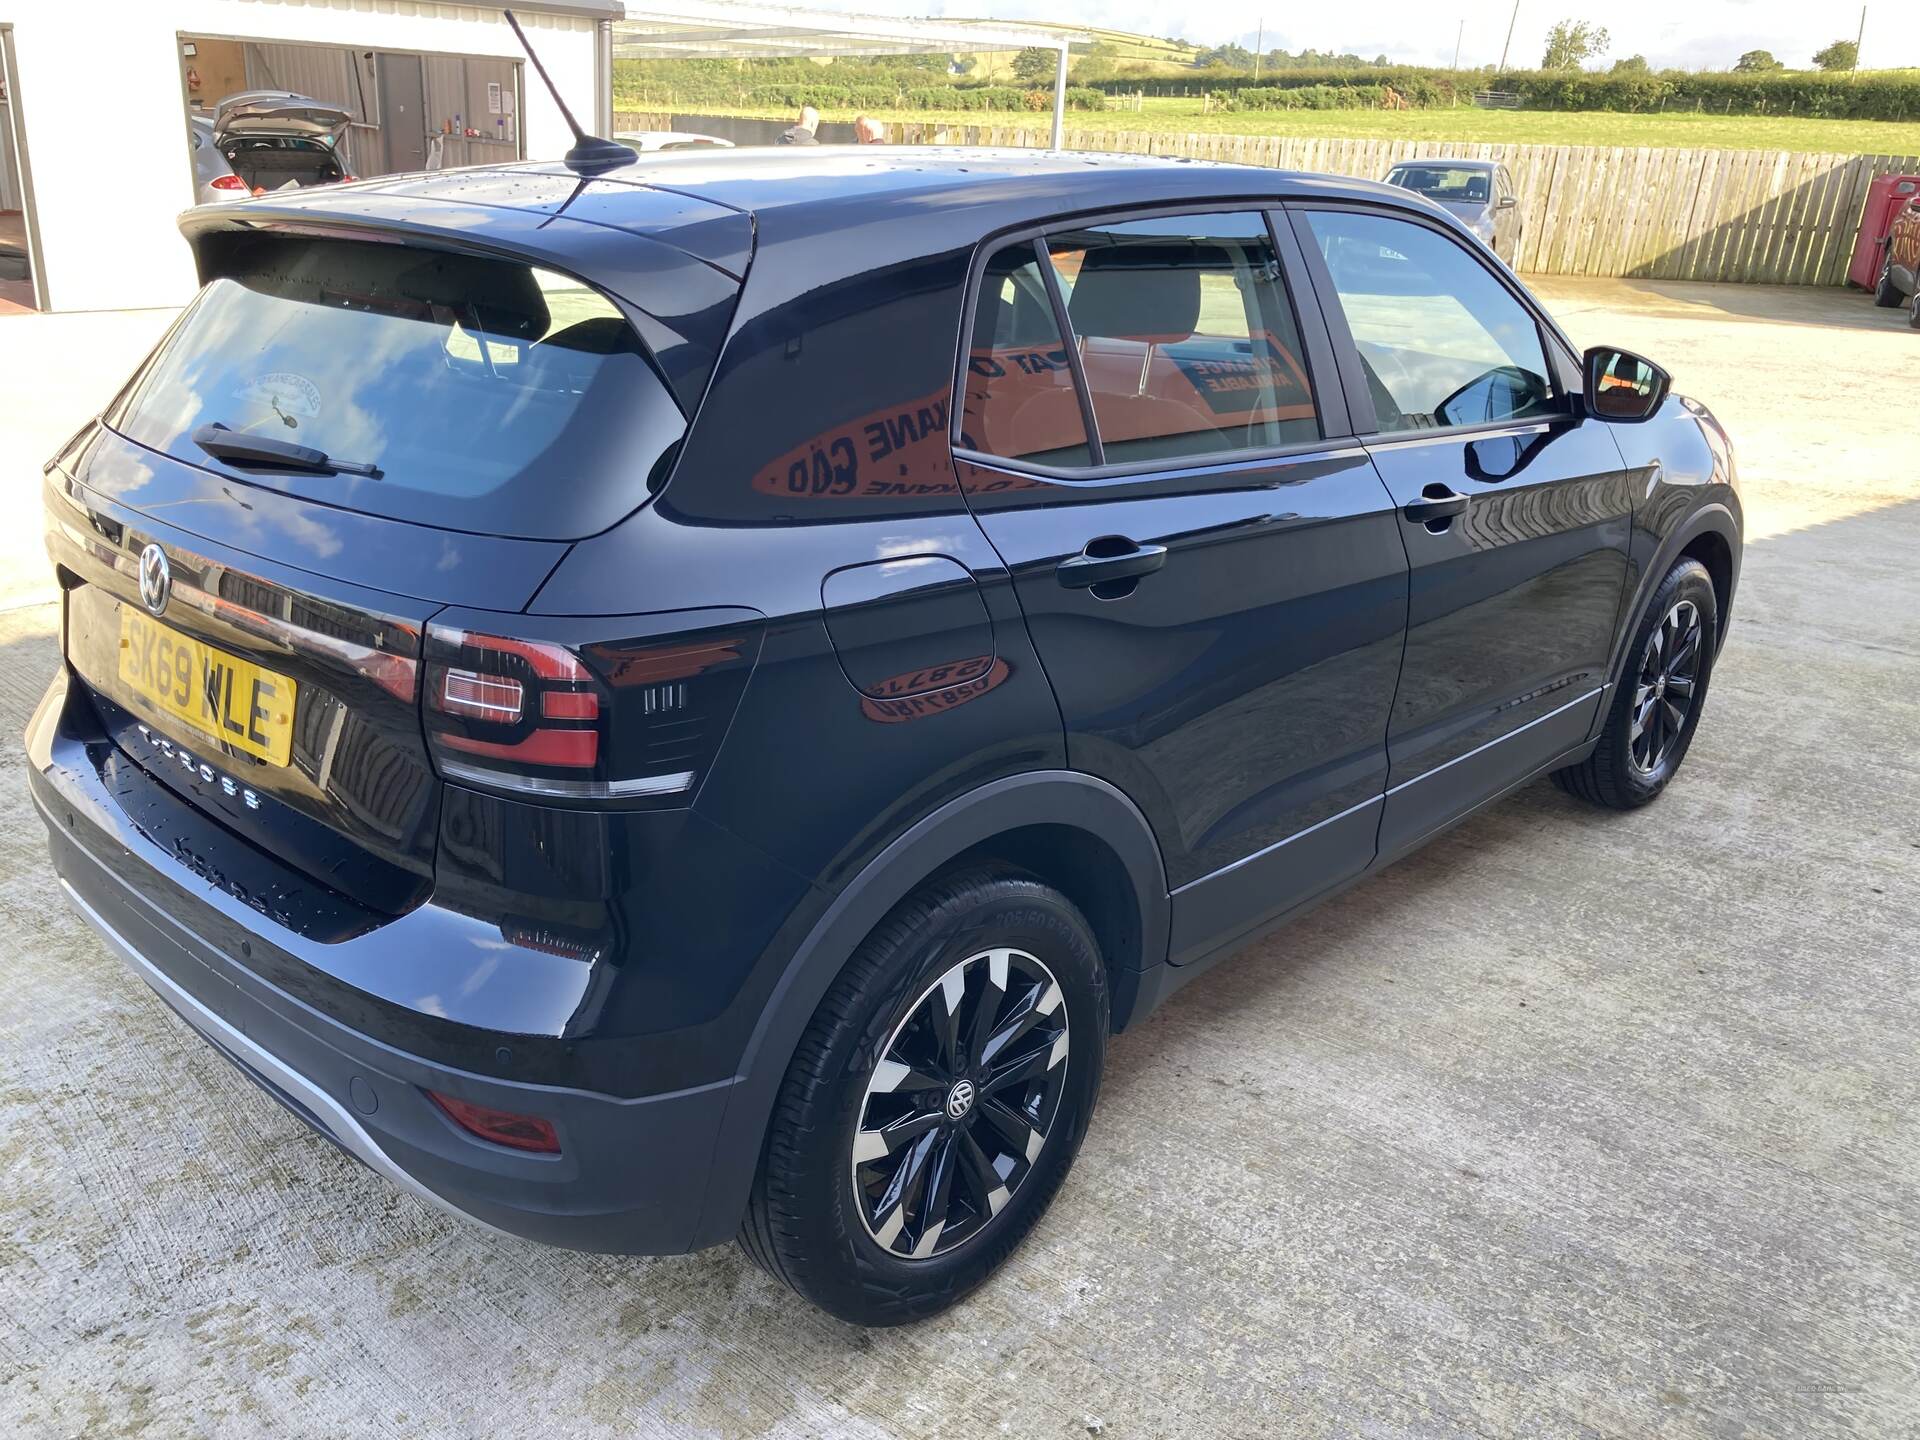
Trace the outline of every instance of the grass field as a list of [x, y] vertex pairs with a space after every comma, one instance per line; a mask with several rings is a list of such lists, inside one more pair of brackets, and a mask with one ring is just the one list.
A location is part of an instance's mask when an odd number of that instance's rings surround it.
[[[1147, 98], [1142, 111], [1068, 112], [1068, 132], [1133, 131], [1268, 134], [1341, 139], [1409, 139], [1426, 141], [1783, 150], [1920, 156], [1920, 123], [1684, 114], [1478, 110], [1470, 108], [1403, 111], [1276, 111], [1203, 114], [1201, 99]], [[893, 122], [1046, 127], [1047, 114], [960, 112], [882, 111], [878, 117]], [[854, 111], [826, 113], [827, 120], [852, 120]], [[712, 113], [767, 114], [761, 110], [726, 110]]]

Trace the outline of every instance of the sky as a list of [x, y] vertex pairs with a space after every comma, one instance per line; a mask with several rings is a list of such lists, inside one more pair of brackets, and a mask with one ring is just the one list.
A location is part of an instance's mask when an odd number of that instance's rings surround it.
[[[1349, 5], [1277, 0], [1214, 0], [1198, 5], [1168, 5], [1165, 0], [842, 0], [801, 0], [822, 7], [892, 14], [1089, 24], [1216, 45], [1235, 41], [1252, 49], [1264, 17], [1266, 49], [1319, 49], [1418, 64], [1449, 65], [1462, 22], [1460, 62], [1468, 66], [1498, 63], [1513, 6], [1505, 0], [1456, 0], [1450, 5], [1427, 0], [1369, 0]], [[1792, 0], [1520, 0], [1510, 65], [1538, 65], [1549, 26], [1561, 18], [1589, 19], [1604, 24], [1612, 36], [1606, 59], [1642, 54], [1656, 67], [1727, 69], [1747, 49], [1767, 49], [1788, 66], [1809, 67], [1811, 54], [1835, 39], [1853, 39], [1861, 17], [1858, 4]], [[1868, 6], [1862, 63], [1869, 67], [1920, 66], [1920, 25], [1913, 20], [1913, 0], [1880, 0]]]

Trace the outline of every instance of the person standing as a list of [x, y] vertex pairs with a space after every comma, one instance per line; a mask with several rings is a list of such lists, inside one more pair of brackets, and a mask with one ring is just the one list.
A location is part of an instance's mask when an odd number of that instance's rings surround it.
[[779, 135], [777, 143], [783, 145], [818, 145], [817, 132], [820, 121], [819, 111], [811, 105], [804, 105], [799, 112], [797, 123]]
[[886, 131], [883, 123], [867, 115], [861, 115], [854, 121], [854, 131], [856, 143], [864, 145], [886, 143]]

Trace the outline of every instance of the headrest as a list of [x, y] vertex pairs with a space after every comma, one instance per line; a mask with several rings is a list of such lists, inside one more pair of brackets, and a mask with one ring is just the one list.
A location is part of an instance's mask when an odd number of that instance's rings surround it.
[[1200, 269], [1212, 267], [1216, 253], [1223, 268], [1227, 263], [1224, 253], [1201, 250], [1186, 241], [1100, 245], [1087, 251], [1071, 293], [1068, 312], [1075, 332], [1083, 338], [1116, 338], [1156, 344], [1178, 343], [1192, 337], [1200, 314]]

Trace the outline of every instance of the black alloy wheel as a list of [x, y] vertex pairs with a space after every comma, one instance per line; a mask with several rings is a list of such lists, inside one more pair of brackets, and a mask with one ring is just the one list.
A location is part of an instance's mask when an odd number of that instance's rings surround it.
[[1691, 715], [1698, 686], [1703, 653], [1704, 633], [1699, 608], [1689, 600], [1676, 602], [1645, 642], [1633, 695], [1630, 740], [1632, 763], [1643, 776], [1657, 775], [1671, 757]]
[[941, 1312], [986, 1281], [1038, 1223], [1068, 1175], [1098, 1099], [1110, 1014], [1106, 966], [1088, 919], [1065, 896], [1030, 875], [991, 862], [931, 879], [898, 905], [857, 948], [825, 995], [789, 1066], [776, 1102], [740, 1236], [742, 1248], [762, 1268], [829, 1313], [859, 1325], [896, 1325]]
[[1686, 556], [1675, 561], [1642, 611], [1592, 751], [1584, 759], [1552, 773], [1561, 789], [1593, 804], [1624, 811], [1650, 802], [1672, 781], [1686, 755], [1699, 724], [1718, 649], [1718, 597], [1711, 574], [1699, 560]]
[[895, 1255], [920, 1261], [950, 1251], [975, 1235], [1008, 1203], [1033, 1171], [1058, 1114], [1070, 1056], [1069, 1026], [1060, 985], [1042, 960], [1024, 951], [1005, 947], [982, 951], [957, 962], [922, 994], [889, 1038], [867, 1082], [851, 1153], [853, 1184], [862, 1223], [874, 1241]]

